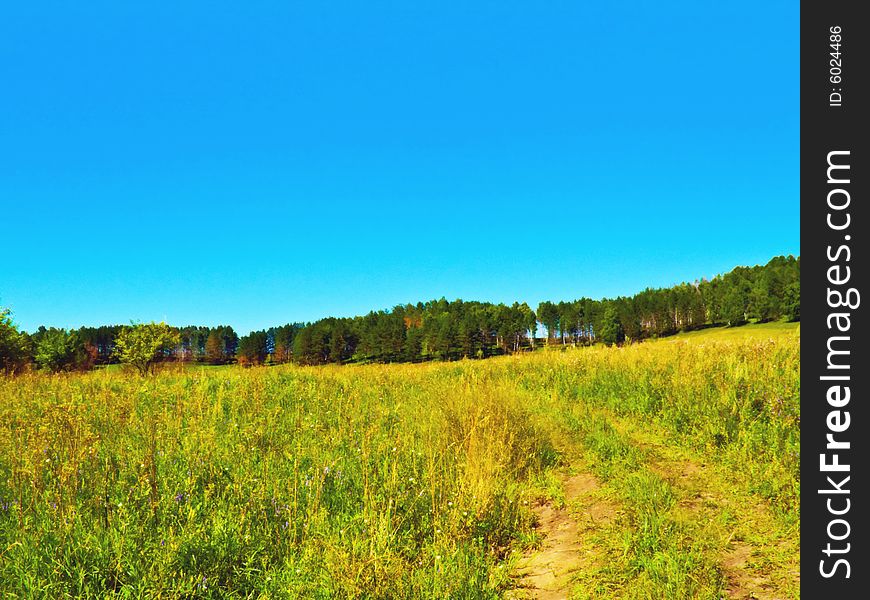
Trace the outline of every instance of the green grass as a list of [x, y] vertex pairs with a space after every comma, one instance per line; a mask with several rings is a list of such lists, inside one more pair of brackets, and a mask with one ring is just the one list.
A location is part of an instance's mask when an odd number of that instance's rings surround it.
[[[510, 564], [536, 540], [530, 506], [538, 496], [561, 497], [554, 473], [576, 454], [588, 461], [624, 514], [596, 548], [608, 565], [585, 576], [577, 595], [604, 598], [719, 598], [726, 580], [721, 559], [729, 533], [761, 548], [799, 525], [799, 340], [792, 325], [766, 324], [746, 327], [741, 338], [721, 329], [621, 348], [596, 347], [445, 364], [171, 369], [145, 379], [110, 368], [87, 374], [33, 375], [0, 380], [0, 591], [3, 597], [328, 598], [498, 598], [511, 588]], [[676, 460], [706, 463], [715, 474], [710, 493], [725, 499], [697, 514], [683, 510], [691, 492], [671, 472]], [[788, 573], [797, 552], [759, 553], [768, 573]], [[782, 577], [774, 582], [790, 597], [796, 587]], [[749, 513], [760, 526], [734, 525]]]
[[726, 340], [773, 339], [792, 336], [800, 339], [800, 322], [775, 321], [764, 323], [751, 323], [736, 327], [716, 327], [680, 333], [672, 337], [662, 339], [664, 340], [705, 340], [709, 339]]

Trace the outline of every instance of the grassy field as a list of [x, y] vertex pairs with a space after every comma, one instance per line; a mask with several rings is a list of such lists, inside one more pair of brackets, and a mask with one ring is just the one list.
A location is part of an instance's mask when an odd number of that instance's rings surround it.
[[[799, 326], [767, 323], [728, 330], [707, 330], [623, 348], [560, 348], [498, 359], [435, 364], [201, 369], [141, 378], [113, 370], [60, 376], [32, 375], [0, 380], [0, 593], [3, 597], [328, 598], [491, 598], [523, 594], [516, 564], [541, 544], [533, 507], [542, 502], [565, 504], [579, 524], [586, 562], [571, 578], [574, 598], [794, 598], [799, 596]], [[562, 483], [567, 473], [589, 472], [598, 483], [591, 500], [609, 505], [608, 518], [586, 523], [587, 505], [565, 500]]]
[[665, 339], [674, 340], [697, 340], [701, 341], [711, 338], [722, 341], [727, 340], [740, 340], [755, 339], [759, 340], [772, 339], [780, 339], [784, 337], [800, 338], [800, 322], [795, 322], [776, 321], [764, 323], [755, 323], [737, 327], [719, 327], [679, 333], [672, 337]]

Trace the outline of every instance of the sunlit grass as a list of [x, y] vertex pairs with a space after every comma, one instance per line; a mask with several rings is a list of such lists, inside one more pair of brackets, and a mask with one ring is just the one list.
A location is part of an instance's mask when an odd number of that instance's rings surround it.
[[721, 341], [728, 340], [733, 341], [748, 340], [752, 339], [761, 340], [773, 338], [778, 339], [792, 337], [799, 339], [800, 335], [800, 322], [773, 321], [764, 323], [753, 323], [735, 327], [719, 327], [683, 332], [669, 338], [662, 338], [666, 340], [688, 340], [699, 341], [714, 338]]
[[509, 557], [534, 538], [529, 502], [553, 485], [551, 470], [566, 458], [555, 448], [585, 451], [627, 507], [624, 540], [627, 561], [607, 584], [624, 586], [616, 597], [643, 597], [638, 590], [652, 584], [676, 597], [712, 597], [722, 585], [709, 547], [691, 537], [695, 530], [674, 520], [667, 482], [642, 469], [644, 455], [631, 441], [607, 429], [606, 414], [629, 421], [654, 423], [669, 441], [733, 472], [733, 489], [750, 496], [786, 526], [799, 518], [799, 339], [790, 325], [772, 339], [716, 337], [652, 342], [624, 348], [589, 348], [447, 364], [195, 369], [139, 378], [113, 369], [81, 375], [32, 375], [0, 380], [0, 595], [18, 597], [104, 596], [115, 591], [131, 597], [498, 597], [510, 587]]

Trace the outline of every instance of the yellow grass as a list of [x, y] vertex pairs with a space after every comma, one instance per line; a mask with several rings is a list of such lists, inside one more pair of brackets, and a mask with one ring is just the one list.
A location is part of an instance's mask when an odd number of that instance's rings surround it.
[[[792, 528], [797, 518], [799, 435], [799, 339], [792, 328], [770, 327], [767, 338], [699, 335], [620, 348], [578, 348], [478, 361], [416, 365], [191, 370], [142, 378], [111, 370], [79, 375], [29, 375], [0, 382], [0, 595], [15, 597], [103, 596], [115, 593], [139, 597], [499, 597], [512, 587], [511, 568], [517, 555], [536, 540], [530, 503], [544, 493], [555, 469], [579, 453], [588, 457], [602, 479], [645, 465], [620, 459], [617, 436], [600, 423], [650, 423], [663, 441], [730, 473], [723, 484], [769, 516], [769, 528]], [[638, 559], [578, 582], [622, 590], [611, 597], [631, 597], [641, 585], [676, 591], [679, 597], [716, 597], [728, 585], [713, 547], [693, 546], [663, 534], [657, 539], [669, 567], [645, 553], [639, 522], [625, 522], [627, 552]], [[614, 479], [609, 484], [630, 512], [632, 498]], [[659, 485], [645, 475], [651, 490]]]

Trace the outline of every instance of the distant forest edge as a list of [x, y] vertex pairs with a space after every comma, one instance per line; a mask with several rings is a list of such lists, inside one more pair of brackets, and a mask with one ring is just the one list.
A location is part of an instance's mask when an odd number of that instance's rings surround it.
[[[293, 323], [253, 332], [240, 338], [231, 326], [111, 325], [70, 330], [41, 327], [31, 334], [17, 330], [9, 310], [0, 309], [0, 368], [6, 375], [37, 367], [48, 371], [87, 370], [99, 365], [126, 361], [146, 373], [156, 362], [185, 361], [219, 364], [234, 362], [249, 365], [293, 362], [305, 365], [356, 362], [412, 362], [480, 358], [530, 349], [542, 344], [624, 344], [716, 325], [738, 326], [751, 321], [800, 320], [800, 258], [778, 256], [763, 266], [737, 267], [723, 275], [666, 288], [646, 289], [634, 296], [540, 303], [535, 312], [525, 303], [504, 304], [446, 299], [403, 305], [351, 318], [327, 317], [312, 323]], [[144, 354], [147, 360], [142, 365], [135, 361]]]

